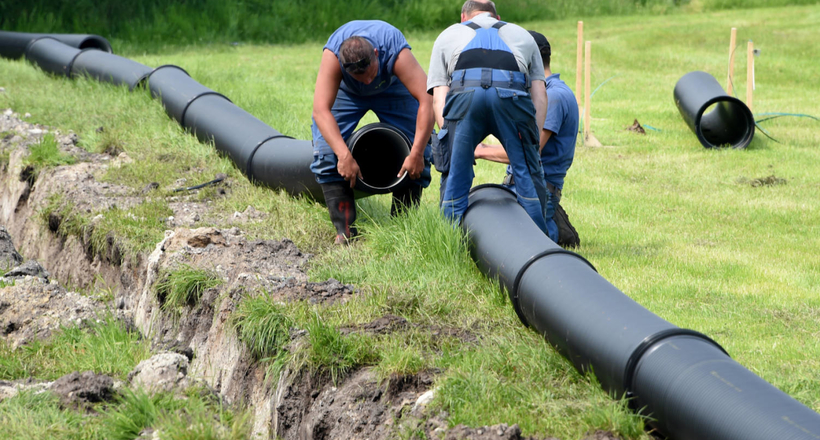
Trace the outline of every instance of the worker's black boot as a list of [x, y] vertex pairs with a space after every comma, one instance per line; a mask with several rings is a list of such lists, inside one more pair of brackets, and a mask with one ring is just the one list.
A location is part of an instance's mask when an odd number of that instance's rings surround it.
[[422, 193], [422, 187], [419, 185], [411, 184], [403, 188], [394, 192], [393, 193], [391, 211], [391, 216], [394, 217], [405, 212], [409, 208], [413, 207], [414, 208], [419, 205]]
[[321, 184], [322, 189], [329, 212], [331, 221], [336, 229], [337, 233], [335, 244], [346, 244], [348, 240], [356, 236], [358, 233], [357, 229], [352, 225], [356, 219], [356, 209], [353, 191], [347, 182], [336, 182], [327, 184]]
[[559, 235], [557, 244], [565, 248], [573, 248], [580, 245], [580, 239], [578, 233], [569, 221], [567, 214], [560, 204], [556, 202], [555, 205], [555, 210], [553, 218], [558, 228]]

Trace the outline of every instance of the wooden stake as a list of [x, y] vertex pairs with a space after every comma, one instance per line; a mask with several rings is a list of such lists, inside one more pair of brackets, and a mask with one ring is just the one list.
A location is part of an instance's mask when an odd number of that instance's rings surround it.
[[577, 40], [576, 73], [576, 84], [575, 93], [578, 106], [580, 107], [581, 103], [582, 68], [583, 52], [583, 21], [578, 21], [577, 28]]
[[733, 93], [733, 79], [734, 65], [736, 42], [737, 29], [733, 27], [731, 30], [729, 56], [728, 74], [727, 81], [727, 94], [731, 96]]
[[747, 80], [746, 103], [747, 107], [748, 105], [749, 110], [753, 112], [753, 100], [754, 80], [755, 82], [754, 73], [754, 45], [752, 41], [749, 41], [747, 45]]
[[591, 147], [599, 147], [603, 146], [591, 132], [591, 109], [590, 100], [591, 96], [590, 92], [591, 86], [591, 41], [586, 41], [585, 46], [585, 79], [584, 94], [585, 98], [584, 113], [584, 145]]

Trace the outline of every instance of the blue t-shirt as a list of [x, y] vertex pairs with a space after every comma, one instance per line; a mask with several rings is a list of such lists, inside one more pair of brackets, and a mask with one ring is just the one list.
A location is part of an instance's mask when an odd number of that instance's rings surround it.
[[579, 127], [579, 109], [574, 95], [570, 88], [560, 79], [559, 74], [553, 74], [546, 78], [546, 90], [548, 98], [548, 107], [545, 122], [543, 128], [553, 132], [543, 149], [541, 153], [541, 160], [547, 182], [561, 189], [564, 183], [564, 179], [573, 161], [577, 136]]
[[[405, 48], [411, 49], [403, 34], [395, 27], [383, 21], [377, 20], [357, 20], [346, 23], [336, 30], [329, 38], [324, 48], [333, 52], [339, 60], [343, 76], [343, 80], [340, 88], [349, 93], [360, 96], [368, 96], [380, 93], [388, 88], [393, 82], [398, 80], [393, 71], [393, 67], [400, 52]], [[364, 38], [372, 44], [378, 51], [379, 72], [373, 82], [367, 85], [354, 79], [341, 65], [340, 54], [340, 47], [343, 41], [353, 36], [359, 36]]]

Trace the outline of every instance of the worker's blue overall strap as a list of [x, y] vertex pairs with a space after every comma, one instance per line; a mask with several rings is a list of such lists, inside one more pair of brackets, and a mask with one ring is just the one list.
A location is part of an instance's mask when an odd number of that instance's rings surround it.
[[490, 28], [483, 28], [476, 24], [468, 21], [463, 24], [477, 31], [475, 37], [463, 48], [451, 78], [451, 91], [455, 92], [468, 87], [501, 87], [525, 91], [527, 90], [528, 83], [526, 75], [518, 70], [518, 64], [510, 48], [499, 36], [498, 30], [506, 24], [505, 22], [498, 22]]
[[489, 28], [483, 28], [475, 23], [468, 21], [463, 24], [475, 30], [476, 34], [472, 40], [462, 49], [455, 67], [454, 71], [473, 68], [488, 68], [511, 71], [519, 71], [519, 65], [508, 45], [499, 37], [499, 29], [507, 23], [499, 21]]

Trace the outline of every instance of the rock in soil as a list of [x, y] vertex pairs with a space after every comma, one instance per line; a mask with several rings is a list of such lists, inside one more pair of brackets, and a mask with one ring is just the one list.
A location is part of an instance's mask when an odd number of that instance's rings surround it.
[[0, 273], [2, 273], [10, 268], [17, 266], [23, 262], [23, 257], [18, 253], [13, 244], [12, 239], [7, 230], [4, 226], [0, 226]]
[[4, 287], [0, 287], [0, 338], [4, 338], [14, 348], [36, 339], [45, 339], [62, 325], [69, 326], [82, 324], [87, 321], [96, 321], [101, 311], [105, 309], [104, 303], [67, 290], [59, 285], [45, 282], [42, 278], [26, 277]]
[[128, 375], [132, 388], [143, 389], [154, 392], [161, 391], [181, 393], [188, 385], [188, 373], [189, 361], [186, 356], [176, 353], [161, 353], [139, 363], [135, 369]]
[[101, 374], [96, 374], [90, 370], [82, 373], [76, 372], [71, 373], [60, 378], [53, 382], [48, 389], [59, 397], [62, 407], [69, 408], [86, 407], [94, 403], [109, 401], [113, 399], [115, 395], [115, 382], [111, 377]]

